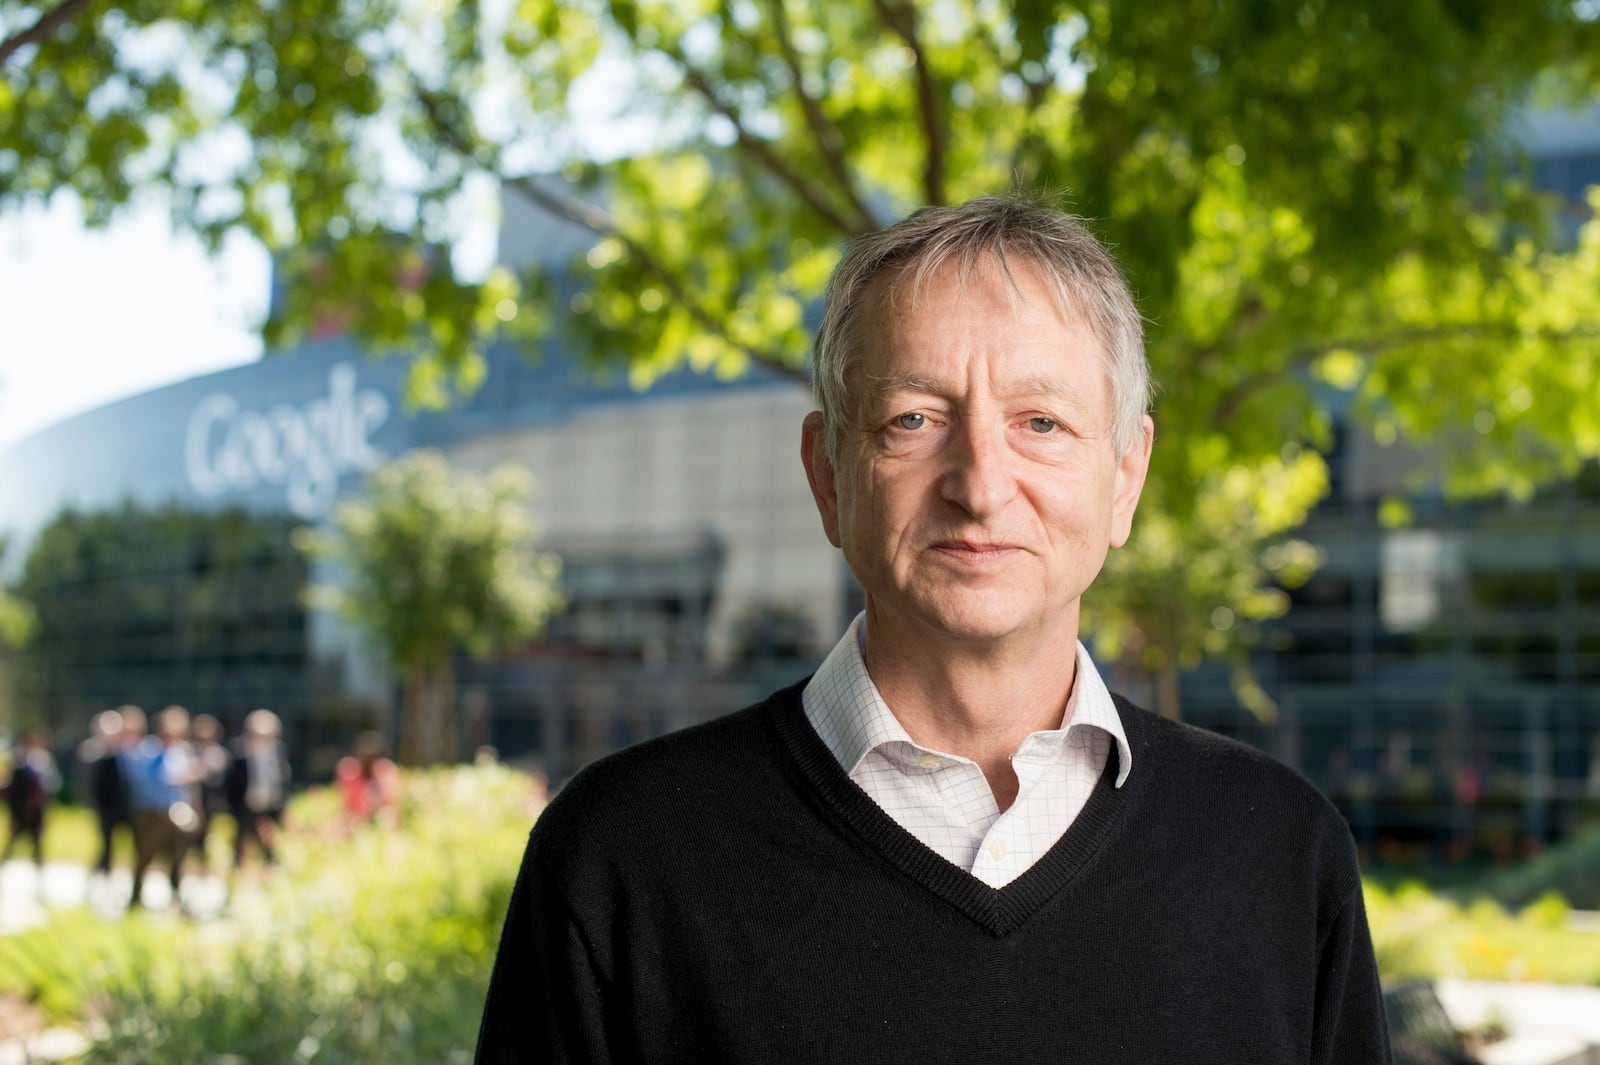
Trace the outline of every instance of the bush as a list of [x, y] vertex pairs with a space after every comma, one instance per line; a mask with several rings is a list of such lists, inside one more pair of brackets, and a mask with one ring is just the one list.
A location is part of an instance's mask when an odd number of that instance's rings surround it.
[[501, 766], [433, 770], [406, 776], [406, 815], [399, 831], [367, 826], [350, 834], [339, 817], [336, 797], [326, 792], [303, 796], [291, 808], [292, 831], [282, 837], [282, 873], [257, 889], [237, 892], [225, 920], [195, 926], [152, 914], [74, 934], [70, 918], [19, 940], [17, 954], [30, 968], [36, 993], [52, 987], [51, 1012], [74, 1008], [79, 1019], [95, 1021], [90, 1063], [178, 1062], [223, 1065], [272, 1062], [365, 1063], [384, 1061], [469, 1062], [502, 920], [539, 795], [531, 778]]
[[1587, 942], [1589, 934], [1571, 930], [1570, 908], [1560, 896], [1549, 894], [1520, 912], [1511, 912], [1487, 897], [1464, 903], [1433, 893], [1418, 883], [1404, 883], [1391, 892], [1369, 882], [1366, 888], [1366, 903], [1380, 972], [1386, 982], [1409, 978], [1465, 977], [1475, 979], [1600, 984], [1600, 951]]
[[1591, 826], [1560, 845], [1514, 867], [1492, 873], [1479, 886], [1479, 890], [1507, 906], [1522, 907], [1549, 893], [1558, 893], [1575, 908], [1589, 910], [1600, 909], [1600, 826]]

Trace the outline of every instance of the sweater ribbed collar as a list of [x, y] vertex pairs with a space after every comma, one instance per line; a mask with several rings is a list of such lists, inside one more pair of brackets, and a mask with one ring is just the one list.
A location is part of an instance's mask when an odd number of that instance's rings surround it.
[[784, 749], [805, 786], [842, 826], [897, 871], [997, 938], [1014, 933], [1073, 884], [1081, 873], [1095, 862], [1121, 826], [1129, 821], [1149, 789], [1143, 785], [1159, 773], [1141, 712], [1121, 697], [1113, 697], [1131, 748], [1146, 768], [1120, 788], [1115, 786], [1120, 758], [1115, 746], [1095, 790], [1077, 819], [1048, 852], [1027, 871], [1001, 888], [993, 888], [937, 854], [892, 819], [847, 774], [807, 720], [801, 696], [808, 679], [774, 694], [767, 702], [769, 716]]

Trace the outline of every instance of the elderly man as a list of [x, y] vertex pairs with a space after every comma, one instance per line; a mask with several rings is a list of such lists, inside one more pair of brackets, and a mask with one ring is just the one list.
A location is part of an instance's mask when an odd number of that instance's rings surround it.
[[1139, 315], [1112, 259], [1077, 220], [1022, 199], [983, 199], [955, 208], [928, 208], [851, 246], [830, 282], [813, 365], [819, 407], [803, 424], [801, 455], [825, 530], [866, 591], [866, 607], [812, 678], [737, 714], [623, 752], [589, 767], [554, 799], [534, 828], [506, 923], [478, 1045], [479, 1062], [1072, 1062], [1211, 1065], [1387, 1062], [1390, 1052], [1351, 838], [1341, 817], [1302, 777], [1243, 745], [1155, 717], [1109, 693], [1079, 639], [1080, 602], [1112, 549], [1128, 539], [1154, 440]]

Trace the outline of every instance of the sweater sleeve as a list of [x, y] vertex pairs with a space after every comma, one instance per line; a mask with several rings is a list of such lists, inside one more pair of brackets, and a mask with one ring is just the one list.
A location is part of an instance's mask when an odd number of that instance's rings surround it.
[[1318, 1065], [1389, 1065], [1392, 1059], [1380, 981], [1359, 882], [1349, 895], [1325, 934], [1320, 951], [1312, 1051], [1312, 1061]]
[[530, 838], [509, 907], [481, 1023], [475, 1058], [477, 1065], [521, 1065], [526, 1062], [556, 1065], [604, 1065], [614, 1059], [606, 1037], [604, 981], [592, 963], [591, 952], [555, 880], [539, 858], [537, 829]]

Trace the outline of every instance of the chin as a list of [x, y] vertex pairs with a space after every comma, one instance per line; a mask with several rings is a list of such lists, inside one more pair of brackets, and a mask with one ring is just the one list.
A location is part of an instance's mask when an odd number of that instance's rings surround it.
[[1015, 634], [1027, 626], [1029, 620], [1017, 611], [1014, 602], [960, 602], [956, 596], [933, 604], [923, 612], [923, 619], [928, 626], [953, 637], [979, 643], [998, 641]]

